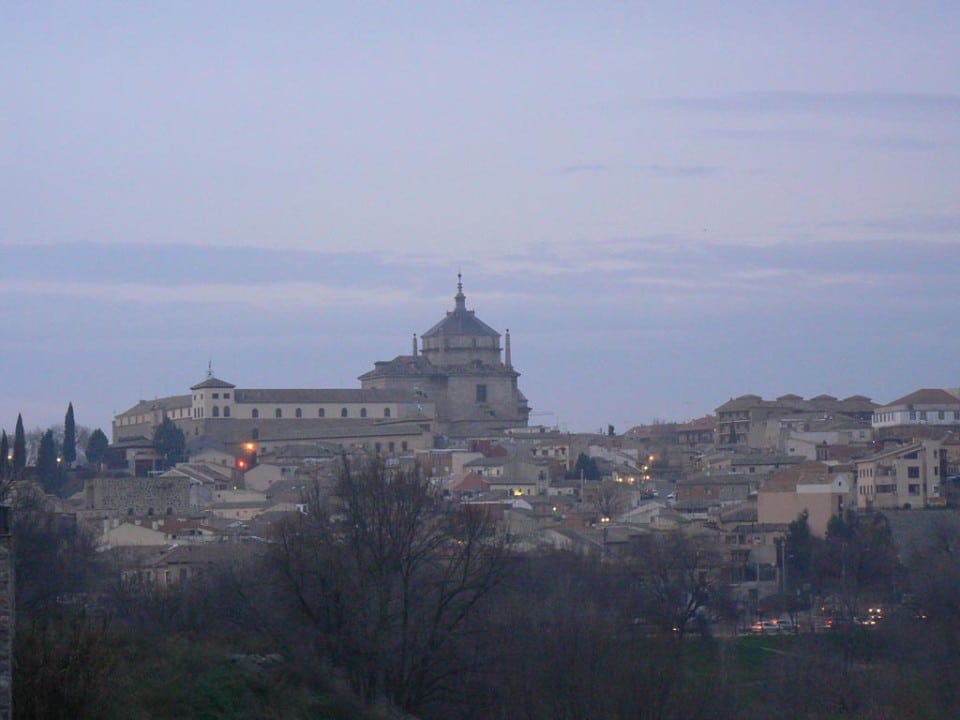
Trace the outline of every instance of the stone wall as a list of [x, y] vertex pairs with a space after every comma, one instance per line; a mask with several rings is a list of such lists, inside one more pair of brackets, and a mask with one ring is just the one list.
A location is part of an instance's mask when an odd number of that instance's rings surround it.
[[112, 478], [98, 477], [87, 485], [87, 509], [101, 510], [120, 517], [129, 515], [138, 516], [160, 516], [169, 515], [181, 517], [190, 515], [193, 509], [191, 505], [191, 480], [187, 478]]

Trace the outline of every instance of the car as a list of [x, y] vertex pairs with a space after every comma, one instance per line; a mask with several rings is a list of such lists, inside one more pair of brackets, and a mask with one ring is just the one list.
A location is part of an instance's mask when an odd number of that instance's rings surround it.
[[776, 619], [772, 619], [768, 620], [763, 620], [755, 622], [750, 629], [752, 633], [759, 634], [779, 634], [781, 631], [780, 625]]
[[666, 497], [667, 500], [676, 500], [676, 493], [674, 492], [670, 492]]
[[774, 620], [777, 624], [779, 633], [789, 633], [796, 634], [798, 630], [797, 624], [789, 617], [781, 617]]

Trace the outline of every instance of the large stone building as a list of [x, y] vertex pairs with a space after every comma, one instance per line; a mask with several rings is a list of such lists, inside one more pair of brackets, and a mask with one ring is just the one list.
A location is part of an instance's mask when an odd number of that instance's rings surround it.
[[436, 410], [436, 432], [449, 438], [465, 438], [499, 433], [507, 429], [526, 426], [530, 411], [527, 400], [517, 387], [519, 373], [512, 367], [509, 329], [505, 337], [505, 346], [501, 348], [499, 333], [476, 317], [474, 311], [468, 309], [459, 275], [454, 309], [422, 335], [420, 352], [414, 335], [412, 354], [398, 356], [391, 361], [377, 361], [373, 370], [359, 377], [363, 389], [385, 392], [408, 392], [433, 403]]
[[422, 352], [418, 352], [414, 335], [413, 354], [374, 364], [376, 368], [360, 377], [361, 388], [295, 389], [245, 389], [216, 377], [210, 369], [205, 379], [190, 388], [190, 393], [141, 401], [113, 419], [113, 444], [127, 453], [127, 464], [146, 471], [153, 468], [149, 445], [157, 426], [169, 417], [189, 438], [212, 437], [238, 456], [244, 443], [256, 442], [261, 453], [290, 444], [334, 443], [347, 449], [362, 449], [390, 454], [431, 448], [448, 437], [458, 438], [496, 433], [509, 428], [526, 426], [529, 413], [527, 401], [517, 387], [518, 374], [511, 365], [508, 330], [505, 348], [501, 348], [499, 334], [466, 309], [462, 283], [458, 283], [455, 309], [422, 336]]

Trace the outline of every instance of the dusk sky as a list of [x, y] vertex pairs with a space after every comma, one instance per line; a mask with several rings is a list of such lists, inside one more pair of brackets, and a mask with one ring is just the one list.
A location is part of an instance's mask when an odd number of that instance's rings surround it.
[[737, 394], [866, 395], [883, 404], [920, 387], [960, 387], [957, 276], [960, 265], [960, 2], [580, 2], [252, 3], [188, 2], [7, 2], [0, 5], [0, 291], [3, 299], [0, 426], [11, 432], [19, 411], [28, 429], [60, 423], [71, 400], [79, 424], [109, 430], [112, 415], [144, 399], [188, 392], [212, 364], [216, 375], [241, 387], [359, 387], [357, 376], [400, 353], [452, 308], [460, 271], [469, 307], [498, 331], [511, 330], [513, 359], [537, 422], [583, 431], [702, 416]]

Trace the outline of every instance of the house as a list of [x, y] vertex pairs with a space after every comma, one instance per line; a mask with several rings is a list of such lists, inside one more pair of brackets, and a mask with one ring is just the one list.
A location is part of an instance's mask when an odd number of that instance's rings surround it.
[[784, 418], [839, 416], [860, 420], [868, 419], [876, 405], [868, 398], [856, 395], [841, 400], [829, 395], [820, 395], [808, 400], [794, 394], [786, 394], [772, 400], [765, 400], [756, 395], [745, 395], [731, 399], [716, 409], [716, 445], [728, 447], [746, 447], [758, 449], [773, 449], [778, 446], [780, 435], [780, 421]]
[[286, 464], [261, 463], [248, 470], [243, 475], [244, 487], [249, 490], [264, 492], [277, 483], [292, 480], [296, 474], [297, 466], [291, 463]]
[[847, 466], [831, 466], [821, 462], [809, 461], [777, 471], [766, 478], [760, 487], [757, 496], [757, 520], [762, 525], [789, 524], [805, 512], [811, 533], [824, 538], [831, 518], [841, 517], [846, 509], [852, 506], [854, 486], [852, 469]]
[[940, 441], [932, 439], [922, 439], [914, 443], [887, 450], [856, 461], [856, 486], [855, 497], [856, 507], [866, 511], [889, 508], [912, 509], [945, 505], [945, 500], [941, 491], [941, 485], [945, 479], [947, 464], [947, 452]]
[[445, 488], [449, 492], [451, 496], [458, 499], [467, 498], [478, 496], [489, 491], [490, 486], [480, 473], [469, 471], [457, 478]]
[[926, 388], [918, 390], [895, 400], [875, 410], [872, 417], [872, 426], [877, 429], [903, 426], [924, 425], [955, 426], [960, 425], [960, 397], [946, 390]]
[[744, 500], [757, 491], [763, 474], [737, 473], [725, 473], [723, 474], [708, 474], [695, 475], [680, 479], [676, 486], [676, 504], [683, 508], [684, 504], [699, 503], [709, 506], [718, 506]]
[[209, 574], [219, 567], [226, 567], [246, 561], [255, 556], [261, 549], [254, 545], [235, 543], [208, 543], [199, 545], [175, 545], [161, 552], [140, 558], [137, 562], [127, 564], [121, 568], [121, 577], [125, 583], [162, 590], [175, 588]]

